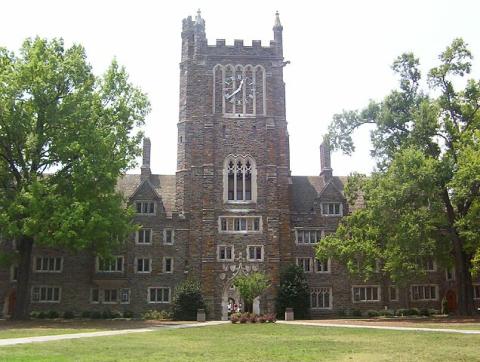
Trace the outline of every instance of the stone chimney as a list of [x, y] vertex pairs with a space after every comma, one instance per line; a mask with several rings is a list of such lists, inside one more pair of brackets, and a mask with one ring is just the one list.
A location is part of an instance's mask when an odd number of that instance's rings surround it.
[[320, 176], [322, 176], [324, 180], [325, 184], [331, 180], [332, 178], [333, 171], [331, 167], [331, 161], [330, 150], [328, 142], [324, 140], [321, 144], [320, 147], [320, 159], [321, 169]]
[[151, 173], [150, 165], [151, 143], [150, 139], [145, 137], [143, 140], [143, 154], [142, 158], [141, 175], [141, 180], [143, 180], [150, 177]]

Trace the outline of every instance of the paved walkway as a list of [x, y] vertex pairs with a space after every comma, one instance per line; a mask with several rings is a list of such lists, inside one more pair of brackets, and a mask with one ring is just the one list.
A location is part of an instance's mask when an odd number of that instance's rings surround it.
[[467, 334], [475, 334], [480, 335], [480, 330], [462, 330], [458, 329], [436, 328], [409, 327], [378, 326], [350, 324], [319, 323], [314, 322], [294, 321], [282, 321], [280, 320], [276, 323], [284, 324], [288, 324], [308, 326], [325, 327], [353, 328], [376, 329], [384, 330], [405, 331], [432, 332], [450, 333]]
[[210, 322], [172, 325], [160, 325], [149, 328], [128, 329], [120, 330], [111, 330], [95, 332], [76, 333], [72, 334], [52, 335], [46, 336], [26, 337], [18, 338], [0, 339], [0, 347], [5, 346], [21, 344], [53, 341], [73, 339], [121, 335], [135, 333], [139, 333], [150, 332], [162, 329], [175, 329], [190, 328], [203, 327], [228, 323], [224, 321], [208, 321]]

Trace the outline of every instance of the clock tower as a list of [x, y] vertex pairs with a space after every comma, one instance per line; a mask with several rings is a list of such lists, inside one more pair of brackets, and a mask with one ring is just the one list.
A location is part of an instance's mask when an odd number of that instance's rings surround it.
[[232, 285], [238, 276], [258, 271], [266, 273], [273, 286], [254, 304], [258, 312], [273, 312], [275, 295], [278, 284], [281, 264], [292, 261], [289, 189], [290, 180], [289, 145], [285, 108], [285, 86], [283, 80], [283, 60], [282, 26], [277, 12], [273, 29], [275, 39], [266, 46], [256, 39], [248, 46], [241, 40], [235, 40], [233, 45], [227, 45], [224, 39], [217, 39], [215, 45], [208, 45], [205, 30], [205, 22], [199, 10], [194, 20], [190, 17], [183, 20], [181, 61], [176, 184], [176, 208], [189, 222], [186, 271], [201, 282], [203, 294], [212, 317], [226, 317], [226, 306], [229, 301], [241, 302]]

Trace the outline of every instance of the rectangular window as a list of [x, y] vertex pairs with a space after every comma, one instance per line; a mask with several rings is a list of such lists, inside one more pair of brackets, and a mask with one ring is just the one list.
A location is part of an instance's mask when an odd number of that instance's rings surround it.
[[32, 290], [32, 302], [47, 303], [56, 303], [60, 302], [60, 297], [61, 289], [58, 287], [43, 286], [39, 287], [33, 287]]
[[343, 205], [340, 203], [322, 203], [321, 206], [322, 214], [328, 216], [342, 216], [343, 209]]
[[62, 270], [63, 258], [61, 257], [36, 257], [35, 260], [35, 271], [41, 273], [60, 273]]
[[301, 267], [304, 271], [304, 272], [308, 273], [312, 271], [311, 260], [313, 259], [309, 258], [297, 258], [296, 261], [297, 261], [297, 265]]
[[438, 299], [437, 294], [438, 285], [412, 285], [411, 288], [411, 300], [414, 301], [434, 301]]
[[116, 289], [104, 289], [103, 292], [103, 299], [104, 303], [117, 303], [118, 301], [118, 290]]
[[313, 230], [297, 229], [295, 230], [296, 234], [296, 243], [299, 244], [314, 244], [318, 243], [318, 242], [322, 236], [322, 231], [320, 230]]
[[150, 273], [151, 271], [151, 259], [147, 258], [136, 258], [135, 262], [136, 268], [136, 273]]
[[120, 290], [120, 302], [123, 304], [129, 304], [130, 302], [130, 289], [127, 289], [125, 288]]
[[248, 246], [247, 249], [248, 260], [251, 261], [263, 261], [263, 246]]
[[389, 289], [389, 299], [391, 302], [400, 300], [399, 299], [399, 292], [398, 288], [394, 286], [390, 286]]
[[151, 244], [152, 240], [152, 229], [148, 228], [143, 228], [137, 231], [137, 233], [136, 242], [139, 244]]
[[219, 245], [217, 248], [217, 257], [219, 261], [232, 261], [234, 253], [233, 252], [233, 246]]
[[105, 259], [103, 258], [97, 257], [97, 272], [123, 272], [123, 268], [124, 260], [123, 256], [113, 256], [115, 257]]
[[164, 257], [163, 262], [163, 272], [166, 273], [172, 273], [173, 271], [173, 258], [169, 257]]
[[100, 299], [99, 290], [98, 288], [92, 288], [90, 291], [90, 302], [93, 303], [99, 303]]
[[446, 280], [449, 281], [454, 281], [455, 279], [455, 268], [453, 267], [451, 267], [446, 269]]
[[473, 295], [475, 300], [479, 300], [480, 298], [480, 284], [473, 284]]
[[150, 215], [155, 214], [155, 202], [151, 201], [137, 201], [136, 204], [136, 210], [137, 214], [143, 214]]
[[10, 278], [11, 282], [15, 282], [18, 281], [18, 265], [11, 265], [10, 270]]
[[219, 217], [219, 231], [229, 233], [244, 233], [261, 232], [261, 217], [245, 216], [240, 217]]
[[164, 244], [171, 245], [174, 243], [174, 230], [172, 229], [164, 229]]
[[356, 302], [376, 302], [380, 301], [380, 287], [378, 286], [354, 286], [353, 288], [352, 286], [352, 291], [353, 301]]
[[315, 272], [318, 273], [330, 273], [330, 259], [324, 260], [315, 259]]
[[148, 288], [148, 302], [151, 303], [169, 303], [170, 301], [170, 288], [164, 287], [150, 287], [152, 288]]
[[332, 288], [328, 287], [323, 287], [321, 288], [315, 288], [311, 289], [310, 295], [311, 299], [311, 308], [316, 309], [331, 309], [332, 307]]

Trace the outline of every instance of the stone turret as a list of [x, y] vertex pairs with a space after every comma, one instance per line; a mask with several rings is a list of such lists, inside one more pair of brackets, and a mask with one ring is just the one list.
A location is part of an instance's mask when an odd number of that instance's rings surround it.
[[333, 173], [333, 171], [331, 165], [331, 161], [330, 148], [328, 142], [329, 141], [323, 141], [321, 145], [320, 146], [320, 163], [321, 169], [320, 176], [322, 176], [324, 180], [325, 184], [329, 182], [332, 177]]
[[278, 11], [276, 11], [275, 17], [275, 21], [273, 29], [275, 46], [277, 50], [277, 55], [282, 56], [283, 56], [283, 27], [281, 24]]
[[143, 143], [143, 153], [142, 158], [141, 175], [141, 179], [143, 180], [150, 177], [151, 175], [150, 161], [151, 147], [151, 142], [149, 138], [144, 138]]

